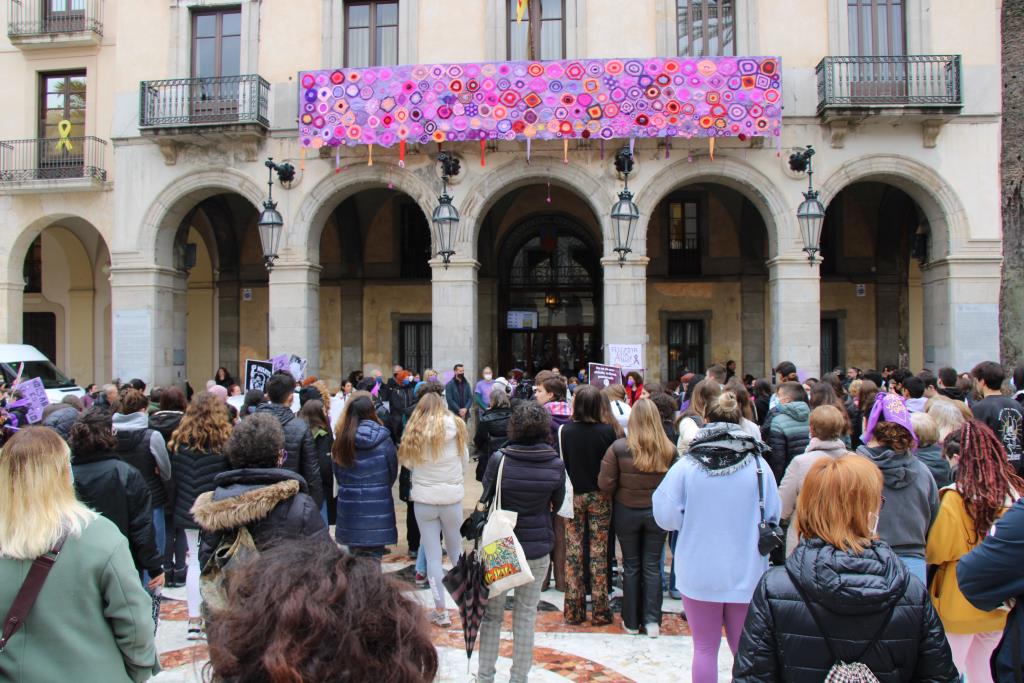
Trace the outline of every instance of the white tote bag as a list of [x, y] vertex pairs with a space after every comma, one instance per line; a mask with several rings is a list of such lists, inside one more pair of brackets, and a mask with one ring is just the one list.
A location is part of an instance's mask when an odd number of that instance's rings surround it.
[[506, 457], [503, 455], [499, 466], [494, 499], [491, 511], [482, 533], [480, 556], [484, 571], [484, 582], [489, 588], [489, 597], [494, 597], [510, 589], [532, 582], [534, 578], [521, 545], [513, 532], [518, 516], [516, 512], [503, 510], [501, 506], [501, 491], [502, 475]]
[[[574, 491], [567, 471], [566, 470], [565, 483], [565, 495], [561, 506], [557, 513], [557, 515], [566, 519], [572, 519], [574, 516], [574, 507], [573, 503], [574, 497]], [[558, 432], [558, 436], [559, 454], [563, 461], [564, 467], [564, 457], [562, 447], [562, 431], [565, 425], [560, 425]]]

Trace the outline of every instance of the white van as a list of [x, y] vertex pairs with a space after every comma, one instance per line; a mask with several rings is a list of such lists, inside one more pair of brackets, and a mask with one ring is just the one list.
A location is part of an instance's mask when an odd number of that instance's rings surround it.
[[4, 383], [9, 386], [17, 376], [19, 368], [23, 363], [22, 380], [32, 379], [37, 377], [41, 379], [50, 403], [59, 403], [68, 395], [80, 397], [85, 394], [84, 389], [76, 384], [73, 379], [69, 379], [41, 352], [31, 345], [19, 344], [0, 344], [0, 371]]

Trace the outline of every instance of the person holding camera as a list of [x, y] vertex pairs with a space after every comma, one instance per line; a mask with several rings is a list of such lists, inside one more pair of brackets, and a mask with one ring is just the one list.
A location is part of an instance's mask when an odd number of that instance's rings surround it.
[[697, 433], [683, 457], [669, 471], [652, 496], [654, 519], [663, 530], [680, 532], [673, 557], [677, 577], [675, 587], [681, 594], [686, 615], [693, 637], [692, 683], [713, 683], [718, 680], [718, 652], [724, 625], [730, 649], [735, 656], [753, 592], [769, 564], [768, 554], [785, 541], [777, 526], [782, 506], [774, 477], [763, 456], [767, 447], [741, 427], [742, 411], [734, 394], [726, 390], [712, 400], [705, 411], [706, 423]]

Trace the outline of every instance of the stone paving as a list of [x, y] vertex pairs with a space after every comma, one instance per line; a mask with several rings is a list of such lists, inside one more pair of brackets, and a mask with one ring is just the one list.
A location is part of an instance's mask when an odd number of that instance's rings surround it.
[[[624, 634], [618, 613], [613, 624], [599, 627], [566, 625], [562, 617], [563, 594], [552, 588], [542, 594], [536, 629], [534, 664], [529, 680], [544, 683], [560, 681], [595, 682], [632, 682], [688, 681], [693, 644], [679, 601], [665, 597], [661, 637], [657, 639]], [[197, 683], [204, 680], [203, 671], [207, 656], [206, 645], [186, 640], [187, 620], [184, 589], [165, 589], [157, 642], [164, 671], [153, 680], [158, 683]], [[444, 683], [473, 681], [477, 666], [477, 652], [467, 664], [458, 610], [449, 597], [448, 606], [453, 624], [448, 628], [431, 626], [441, 662], [437, 680]], [[384, 558], [383, 569], [404, 584], [406, 593], [426, 608], [432, 605], [429, 589], [417, 589], [411, 580], [413, 560], [405, 554], [405, 505], [398, 501], [397, 488], [395, 493], [400, 545]], [[507, 610], [498, 667], [497, 681], [507, 681], [511, 664], [511, 612]], [[479, 484], [472, 479], [472, 462], [467, 470], [467, 489], [464, 506], [467, 515], [480, 493]], [[732, 657], [723, 638], [719, 659], [719, 680], [730, 680]], [[613, 610], [618, 604], [617, 589], [613, 596]]]

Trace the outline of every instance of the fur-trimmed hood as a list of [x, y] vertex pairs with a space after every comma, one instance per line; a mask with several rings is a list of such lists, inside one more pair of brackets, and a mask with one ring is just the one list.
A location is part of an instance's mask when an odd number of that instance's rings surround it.
[[[220, 486], [216, 491], [200, 494], [191, 508], [191, 512], [198, 525], [205, 531], [223, 531], [260, 521], [268, 517], [278, 504], [293, 497], [306, 488], [298, 478], [283, 477], [278, 481], [264, 485], [236, 485], [225, 488]], [[218, 479], [238, 472], [238, 471], [219, 474]]]

